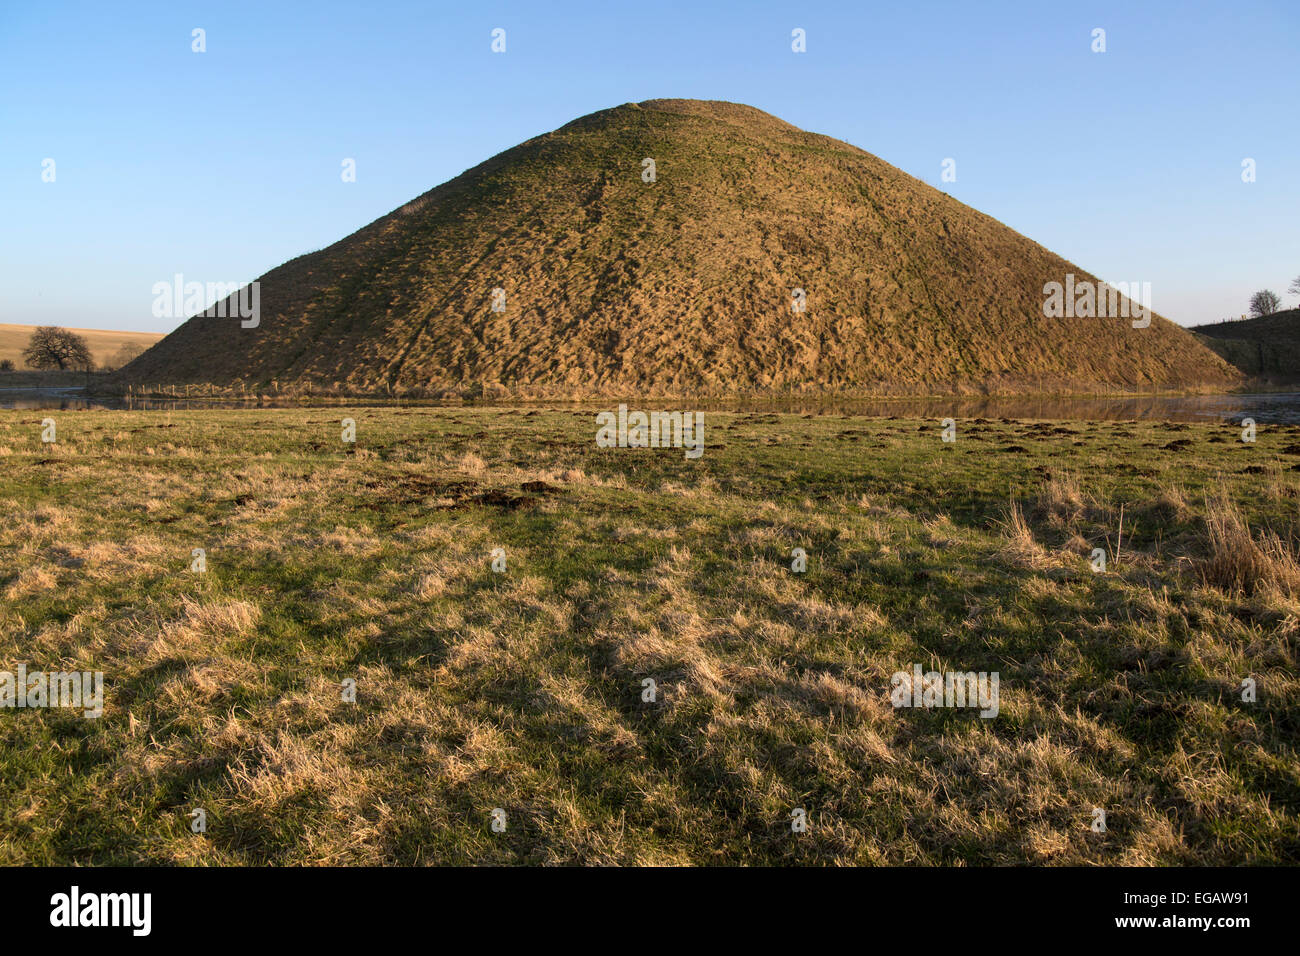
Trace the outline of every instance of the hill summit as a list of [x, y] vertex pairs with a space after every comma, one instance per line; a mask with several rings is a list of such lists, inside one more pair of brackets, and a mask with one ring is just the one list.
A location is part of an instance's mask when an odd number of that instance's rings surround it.
[[1146, 328], [1134, 328], [1129, 318], [1045, 317], [1044, 285], [1095, 278], [993, 219], [849, 144], [807, 132], [751, 107], [716, 101], [652, 100], [599, 111], [505, 151], [321, 251], [293, 259], [260, 277], [260, 324], [250, 329], [237, 318], [194, 316], [119, 374], [122, 382], [333, 388], [352, 394], [438, 395], [501, 386], [518, 396], [668, 395], [822, 391], [846, 394], [1098, 389], [1229, 384], [1240, 374], [1188, 333], [1157, 315]]

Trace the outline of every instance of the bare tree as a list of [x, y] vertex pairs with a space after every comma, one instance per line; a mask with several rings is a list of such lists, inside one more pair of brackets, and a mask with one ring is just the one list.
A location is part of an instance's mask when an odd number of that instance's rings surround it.
[[1289, 294], [1300, 295], [1300, 277], [1296, 277], [1291, 283], [1287, 291]]
[[1250, 315], [1257, 317], [1268, 316], [1278, 311], [1280, 304], [1280, 298], [1274, 293], [1268, 290], [1261, 290], [1252, 296], [1250, 302]]
[[0, 372], [8, 372], [14, 370], [14, 365], [11, 359], [0, 360]]
[[88, 371], [94, 369], [94, 362], [84, 337], [58, 327], [39, 327], [33, 333], [29, 343], [22, 356], [29, 367], [35, 369], [83, 370]]

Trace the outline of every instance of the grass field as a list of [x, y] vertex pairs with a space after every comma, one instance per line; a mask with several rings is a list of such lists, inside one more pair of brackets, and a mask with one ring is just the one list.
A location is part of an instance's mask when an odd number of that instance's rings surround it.
[[[1233, 425], [963, 421], [948, 445], [936, 421], [713, 413], [706, 417], [707, 451], [597, 449], [593, 412], [472, 408], [0, 413], [0, 669], [103, 670], [106, 707], [98, 720], [67, 709], [0, 711], [0, 863], [354, 864], [503, 863], [816, 864], [1247, 864], [1300, 860], [1300, 563], [1300, 428], [1261, 426], [1253, 444]], [[1000, 674], [1000, 712], [990, 720], [969, 709], [894, 709], [890, 675], [914, 666]], [[41, 444], [41, 419], [56, 418], [57, 443]], [[341, 442], [341, 417], [356, 419], [356, 445]], [[806, 573], [790, 570], [792, 548], [807, 550]], [[191, 572], [192, 549], [206, 549], [206, 572]], [[193, 809], [206, 811], [206, 833], [190, 832]], [[1106, 571], [1090, 570], [1092, 549], [1107, 551]], [[807, 832], [792, 832], [792, 810], [806, 811]], [[1245, 677], [1257, 681], [1258, 700], [1241, 700]], [[505, 572], [492, 571], [492, 548], [505, 549]], [[356, 680], [356, 703], [342, 700], [346, 679]]]
[[[161, 333], [153, 333], [72, 328], [68, 329], [84, 338], [97, 367], [115, 366], [115, 360], [123, 346], [129, 344], [137, 345], [142, 349], [147, 349], [165, 336]], [[37, 326], [0, 323], [0, 360], [8, 359], [13, 362], [15, 369], [21, 370], [26, 368], [22, 354]]]

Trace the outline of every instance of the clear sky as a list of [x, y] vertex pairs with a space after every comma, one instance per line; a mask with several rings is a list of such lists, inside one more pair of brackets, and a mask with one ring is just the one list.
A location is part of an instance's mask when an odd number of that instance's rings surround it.
[[[1289, 307], [1300, 301], [1284, 292], [1300, 266], [1300, 0], [1039, 2], [645, 2], [240, 2], [0, 2], [0, 322], [168, 331], [180, 321], [152, 317], [152, 286], [180, 272], [193, 282], [248, 281], [293, 256], [325, 246], [503, 149], [601, 108], [660, 96], [746, 102], [795, 124], [857, 145], [991, 215], [1104, 279], [1151, 282], [1153, 308], [1184, 325], [1242, 314], [1252, 291], [1271, 287]], [[506, 29], [506, 53], [491, 52], [491, 31]], [[807, 53], [790, 50], [794, 28], [806, 30]], [[944, 158], [955, 159], [957, 182], [940, 182]], [[206, 53], [191, 51], [194, 28], [206, 30]], [[356, 160], [356, 182], [341, 181], [345, 158]], [[1256, 182], [1241, 181], [1245, 158], [1256, 160]], [[1093, 29], [1105, 29], [1106, 52], [1093, 53]], [[46, 159], [54, 160], [54, 182], [41, 179]]]

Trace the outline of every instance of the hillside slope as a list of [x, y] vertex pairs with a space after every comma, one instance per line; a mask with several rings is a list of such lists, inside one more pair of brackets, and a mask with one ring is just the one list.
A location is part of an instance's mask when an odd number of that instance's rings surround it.
[[[1147, 329], [1133, 329], [1128, 319], [1046, 319], [1042, 315], [1044, 283], [1090, 275], [1001, 224], [855, 147], [801, 130], [751, 107], [719, 102], [655, 100], [596, 112], [494, 157], [325, 249], [293, 260], [261, 277], [261, 326], [242, 330], [238, 320], [194, 317], [126, 369], [119, 381], [334, 387], [354, 393], [436, 394], [487, 384], [504, 385], [520, 395], [667, 394], [821, 390], [844, 393], [1109, 388], [1230, 384], [1239, 374], [1180, 328], [1158, 317]], [[806, 289], [807, 311], [792, 312], [791, 294]], [[644, 157], [656, 160], [656, 182], [642, 181]], [[490, 308], [496, 286], [506, 291], [505, 312]]]
[[1246, 375], [1277, 384], [1290, 384], [1300, 381], [1300, 308], [1257, 318], [1222, 322], [1193, 327], [1188, 329], [1210, 348]]

